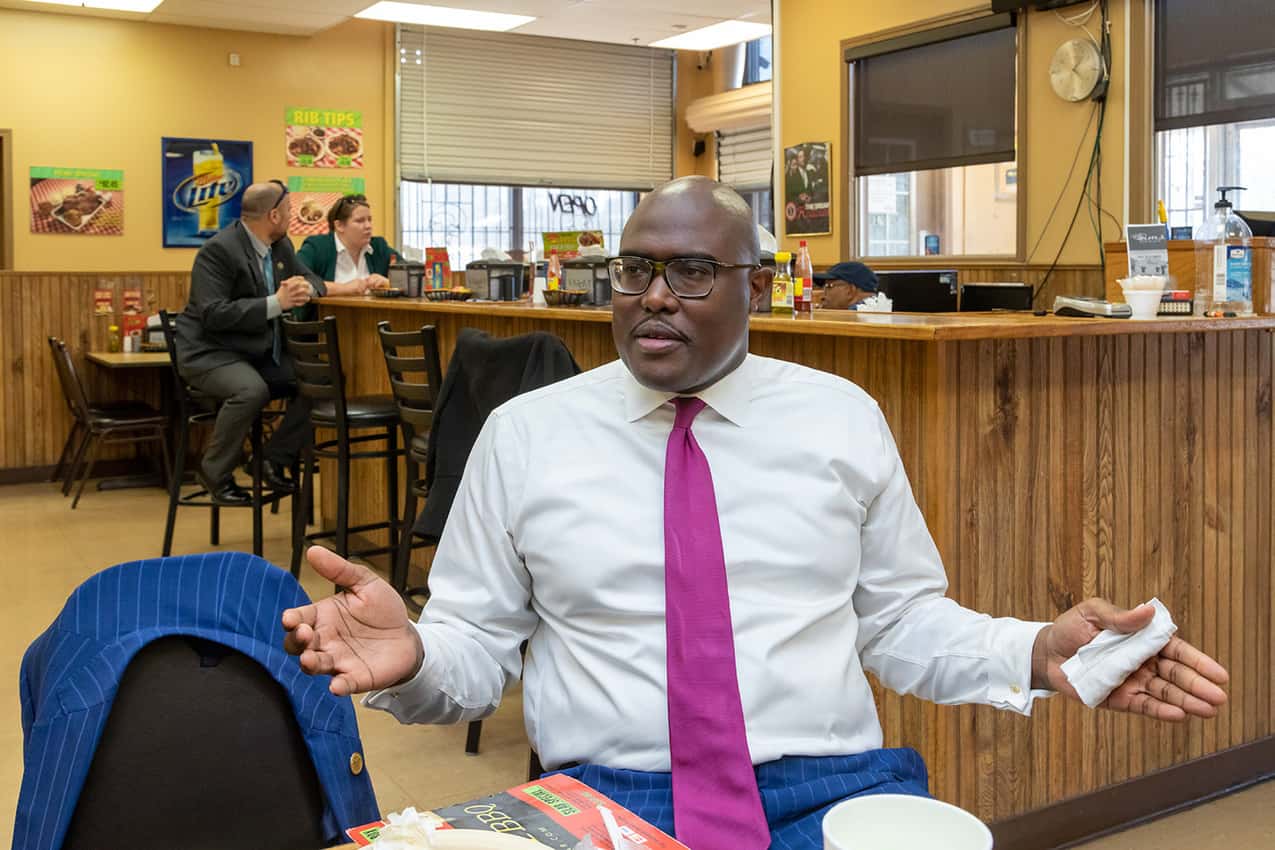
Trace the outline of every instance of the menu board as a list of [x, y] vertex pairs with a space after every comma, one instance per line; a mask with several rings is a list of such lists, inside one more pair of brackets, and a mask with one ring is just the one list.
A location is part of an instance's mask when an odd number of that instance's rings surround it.
[[285, 112], [285, 139], [287, 166], [293, 167], [342, 168], [362, 168], [364, 164], [364, 142], [361, 112], [356, 111], [290, 107]]
[[327, 212], [341, 197], [351, 194], [364, 194], [366, 181], [361, 177], [327, 176], [296, 176], [288, 178], [287, 184], [292, 197], [291, 205], [292, 215], [289, 225], [289, 234], [300, 236], [328, 233]]
[[549, 232], [542, 233], [543, 249], [543, 257], [547, 259], [556, 250], [559, 259], [572, 259], [580, 255], [581, 249], [592, 246], [604, 247], [603, 231], [595, 230], [585, 231]]
[[30, 200], [31, 232], [38, 234], [103, 235], [119, 236], [123, 234], [124, 209], [123, 170], [113, 170], [55, 167], [31, 167], [30, 172]]

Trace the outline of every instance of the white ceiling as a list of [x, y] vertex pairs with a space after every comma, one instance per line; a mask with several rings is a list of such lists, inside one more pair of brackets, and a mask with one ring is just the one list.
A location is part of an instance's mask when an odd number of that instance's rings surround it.
[[[770, 0], [564, 0], [425, 0], [424, 5], [451, 5], [470, 9], [536, 16], [536, 20], [512, 31], [519, 33], [628, 44], [644, 44], [734, 17], [769, 23]], [[375, 0], [272, 0], [268, 3], [245, 0], [164, 0], [152, 14], [119, 13], [15, 0], [0, 0], [0, 7], [66, 14], [78, 14], [149, 21], [158, 23], [276, 33], [303, 36], [310, 35], [344, 22]]]

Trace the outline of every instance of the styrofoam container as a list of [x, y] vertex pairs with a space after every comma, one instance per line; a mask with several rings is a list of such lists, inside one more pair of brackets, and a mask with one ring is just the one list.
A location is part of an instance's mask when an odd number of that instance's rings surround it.
[[1162, 292], [1158, 290], [1128, 290], [1124, 290], [1124, 298], [1132, 310], [1132, 318], [1136, 320], [1155, 319], [1162, 301]]
[[881, 794], [860, 796], [843, 802], [833, 807], [824, 818], [822, 824], [825, 850], [993, 850], [993, 839], [989, 829], [975, 816], [955, 806], [927, 797], [904, 795]]

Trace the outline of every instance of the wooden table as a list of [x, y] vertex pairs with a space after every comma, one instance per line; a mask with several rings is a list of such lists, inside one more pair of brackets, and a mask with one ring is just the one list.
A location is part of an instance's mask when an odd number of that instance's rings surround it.
[[[1275, 551], [1275, 428], [1272, 417], [1275, 318], [1116, 320], [1002, 314], [888, 315], [828, 311], [811, 320], [758, 316], [751, 319], [750, 350], [852, 379], [877, 399], [890, 423], [918, 500], [949, 572], [950, 595], [962, 604], [993, 614], [1047, 620], [1086, 597], [1100, 594], [1128, 607], [1157, 595], [1173, 611], [1182, 636], [1216, 657], [1232, 671], [1231, 700], [1216, 720], [1173, 726], [1086, 709], [1059, 699], [1037, 703], [1032, 719], [980, 707], [940, 707], [876, 690], [887, 746], [916, 746], [930, 767], [932, 792], [995, 825], [998, 850], [1052, 846], [1141, 817], [1275, 770], [1275, 645], [1272, 562]], [[586, 370], [616, 358], [608, 310], [354, 298], [321, 298], [320, 313], [337, 317], [351, 394], [389, 392], [375, 324], [387, 319], [398, 331], [433, 323], [445, 364], [460, 329], [470, 326], [503, 337], [540, 329], [560, 335]], [[351, 525], [384, 514], [379, 466], [355, 465]]]
[[[168, 352], [108, 352], [92, 351], [85, 354], [86, 360], [100, 367], [113, 370], [167, 367], [171, 366], [171, 359]], [[156, 470], [149, 473], [111, 477], [100, 480], [97, 485], [98, 490], [109, 490], [159, 486], [167, 487], [161, 474]], [[170, 421], [169, 434], [170, 446], [173, 445], [174, 411], [171, 382], [165, 374], [160, 380], [161, 394], [161, 409]]]
[[171, 362], [170, 355], [166, 352], [89, 352], [85, 355], [88, 360], [96, 365], [111, 369], [168, 367]]

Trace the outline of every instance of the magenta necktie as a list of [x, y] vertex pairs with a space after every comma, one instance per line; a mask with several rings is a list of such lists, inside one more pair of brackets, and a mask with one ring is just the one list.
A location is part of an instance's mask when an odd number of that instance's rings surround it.
[[749, 751], [738, 684], [725, 562], [710, 466], [689, 427], [706, 404], [698, 398], [675, 398], [676, 419], [667, 446], [665, 476], [665, 566], [668, 709], [675, 833], [678, 840], [694, 850], [764, 850], [771, 842]]

